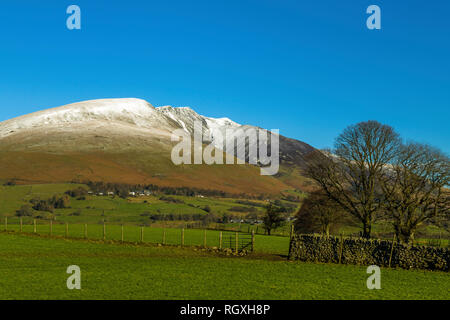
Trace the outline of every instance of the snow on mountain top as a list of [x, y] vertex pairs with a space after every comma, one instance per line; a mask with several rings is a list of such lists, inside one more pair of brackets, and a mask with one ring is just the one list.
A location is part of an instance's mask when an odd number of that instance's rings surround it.
[[91, 114], [101, 114], [108, 115], [112, 113], [122, 112], [123, 113], [132, 113], [140, 115], [145, 115], [153, 113], [155, 109], [151, 104], [146, 101], [141, 99], [131, 98], [121, 98], [119, 99], [104, 99], [92, 100], [74, 103], [70, 104], [57, 108], [46, 110], [43, 112], [49, 112], [53, 110], [59, 112], [59, 111], [66, 112], [87, 112]]
[[178, 126], [189, 132], [193, 133], [193, 126], [195, 121], [201, 121], [206, 128], [212, 131], [218, 130], [222, 130], [227, 127], [236, 127], [241, 126], [228, 118], [217, 118], [205, 117], [197, 113], [189, 107], [180, 107], [164, 106], [156, 108], [146, 101], [141, 99], [131, 98], [123, 98], [119, 99], [104, 99], [92, 100], [74, 103], [59, 107], [36, 112], [5, 121], [0, 123], [0, 137], [8, 135], [23, 129], [56, 127], [65, 128], [70, 128], [72, 123], [80, 123], [89, 122], [94, 124], [102, 122], [119, 122], [137, 126], [143, 128], [159, 128], [171, 131]]
[[206, 120], [209, 120], [213, 122], [218, 125], [225, 126], [239, 126], [241, 125], [237, 123], [226, 117], [218, 118], [208, 117], [200, 115], [191, 108], [187, 106], [181, 107], [174, 107], [170, 105], [168, 105], [164, 106], [156, 107], [156, 110], [165, 112], [166, 113], [170, 112], [174, 112], [178, 114], [183, 113], [191, 113], [196, 115]]
[[92, 100], [74, 103], [54, 108], [43, 110], [5, 121], [6, 122], [22, 122], [27, 123], [27, 121], [32, 120], [32, 122], [41, 122], [44, 124], [60, 121], [64, 122], [69, 121], [83, 120], [89, 118], [98, 118], [98, 117], [107, 119], [112, 117], [116, 114], [133, 114], [142, 116], [146, 116], [155, 112], [155, 108], [150, 104], [144, 100], [131, 98], [125, 98], [123, 99], [106, 99]]
[[169, 109], [172, 110], [189, 110], [193, 111], [190, 107], [186, 106], [182, 107], [174, 107], [170, 105], [166, 105], [164, 106], [156, 107], [156, 109], [161, 110]]
[[218, 125], [223, 126], [239, 126], [241, 125], [237, 123], [226, 117], [219, 118], [205, 117], [206, 119], [214, 122]]
[[149, 127], [149, 120], [157, 118], [158, 114], [153, 106], [144, 100], [131, 98], [125, 98], [123, 99], [108, 99], [92, 100], [74, 103], [59, 107], [36, 112], [8, 120], [0, 123], [0, 135], [5, 135], [23, 129], [54, 126], [61, 127], [65, 127], [70, 125], [70, 123], [90, 121], [92, 120], [99, 121], [105, 120], [108, 121], [119, 121], [137, 125], [143, 127]]
[[174, 107], [170, 105], [166, 105], [164, 106], [156, 107], [157, 110], [174, 109]]
[[199, 114], [189, 107], [175, 107], [168, 105], [166, 106], [157, 107], [156, 110], [162, 112], [177, 122], [181, 124], [183, 128], [186, 128], [185, 122], [189, 122], [191, 127], [193, 125], [193, 121], [196, 120], [203, 122], [205, 121], [209, 129], [215, 129], [223, 127], [237, 127], [241, 125], [233, 121], [226, 117], [220, 118], [215, 118], [203, 116]]

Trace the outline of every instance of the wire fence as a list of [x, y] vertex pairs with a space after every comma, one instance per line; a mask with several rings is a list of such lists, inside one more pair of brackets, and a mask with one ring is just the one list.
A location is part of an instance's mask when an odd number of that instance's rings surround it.
[[255, 242], [255, 235], [253, 231], [250, 233], [202, 229], [172, 228], [140, 226], [124, 225], [117, 225], [104, 223], [94, 224], [72, 223], [62, 223], [51, 220], [29, 219], [5, 217], [2, 230], [14, 232], [59, 237], [98, 240], [108, 240], [124, 242], [143, 243], [149, 243], [165, 245], [206, 247], [221, 249], [230, 249], [235, 252], [242, 252], [244, 249], [250, 252], [254, 252]]

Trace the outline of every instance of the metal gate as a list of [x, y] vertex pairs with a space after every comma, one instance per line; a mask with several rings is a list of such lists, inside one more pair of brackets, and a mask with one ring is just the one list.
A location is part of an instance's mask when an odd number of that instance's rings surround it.
[[253, 248], [252, 243], [252, 234], [236, 232], [224, 232], [223, 235], [223, 248], [229, 248], [235, 251], [241, 252], [245, 249], [251, 252]]

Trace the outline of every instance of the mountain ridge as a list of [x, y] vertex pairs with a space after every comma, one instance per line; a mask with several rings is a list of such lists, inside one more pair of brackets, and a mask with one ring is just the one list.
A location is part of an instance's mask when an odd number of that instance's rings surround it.
[[[290, 188], [295, 184], [283, 182], [282, 176], [301, 168], [302, 156], [315, 149], [300, 141], [280, 136], [280, 157], [284, 165], [277, 177], [258, 177], [256, 173], [258, 168], [250, 165], [235, 165], [231, 168], [227, 165], [216, 165], [209, 168], [183, 165], [178, 167], [170, 163], [170, 151], [174, 144], [170, 140], [173, 130], [181, 129], [193, 134], [193, 121], [200, 121], [204, 130], [212, 137], [229, 128], [251, 128], [264, 129], [249, 125], [241, 125], [227, 118], [213, 118], [200, 115], [189, 107], [155, 106], [144, 100], [132, 98], [102, 99], [84, 101], [35, 112], [15, 118], [0, 122], [0, 165], [10, 170], [0, 170], [0, 179], [11, 179], [33, 181], [33, 176], [37, 176], [24, 163], [13, 168], [4, 162], [13, 154], [33, 162], [40, 168], [39, 181], [47, 180], [41, 170], [56, 170], [52, 162], [58, 164], [62, 181], [74, 176], [104, 180], [124, 180], [128, 183], [139, 181], [184, 186], [192, 182], [197, 187], [206, 186], [242, 192], [246, 188], [252, 192], [278, 192], [283, 189]], [[104, 172], [97, 163], [103, 157], [112, 162], [103, 166], [111, 169]], [[78, 161], [78, 165], [69, 165], [69, 153]], [[210, 181], [218, 175], [223, 183]], [[251, 176], [248, 180], [253, 181], [253, 187], [243, 181]], [[221, 152], [226, 149], [215, 143], [216, 148]], [[126, 179], [127, 170], [133, 179]], [[59, 182], [57, 176], [48, 180]], [[135, 159], [130, 158], [129, 154], [135, 154]], [[197, 177], [202, 177], [205, 181], [199, 181]], [[77, 169], [84, 174], [77, 174]]]

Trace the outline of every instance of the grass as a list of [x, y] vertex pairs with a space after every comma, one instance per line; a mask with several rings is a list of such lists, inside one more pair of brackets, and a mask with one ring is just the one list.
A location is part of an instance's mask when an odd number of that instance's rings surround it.
[[[256, 209], [258, 213], [262, 213], [264, 208], [236, 203], [236, 199], [226, 198], [207, 198], [180, 196], [169, 196], [184, 202], [182, 203], [175, 203], [159, 200], [159, 196], [146, 196], [134, 198], [123, 199], [118, 197], [106, 196], [87, 196], [85, 200], [70, 199], [70, 208], [62, 209], [55, 209], [53, 215], [59, 221], [73, 223], [79, 222], [88, 223], [95, 223], [105, 220], [114, 223], [130, 223], [149, 224], [151, 219], [141, 214], [206, 214], [205, 207], [208, 206], [213, 213], [221, 215], [226, 213], [236, 215], [241, 215], [240, 213], [232, 211], [232, 207], [240, 207], [247, 208], [249, 212]], [[29, 204], [29, 200], [36, 198], [47, 199], [55, 195], [60, 195], [69, 190], [74, 189], [83, 185], [75, 184], [39, 184], [35, 185], [0, 186], [0, 208], [2, 208], [0, 215], [13, 217], [18, 209], [25, 204]], [[252, 200], [252, 202], [264, 205], [265, 201]], [[76, 216], [72, 214], [78, 210], [82, 215]]]
[[[366, 286], [367, 275], [365, 266], [351, 266], [289, 262], [279, 258], [268, 260], [266, 256], [256, 255], [245, 257], [225, 257], [186, 248], [109, 244], [67, 239], [53, 239], [9, 233], [0, 233], [0, 299], [225, 299], [229, 300], [238, 299], [443, 299], [448, 300], [450, 296], [450, 282], [448, 273], [422, 271], [381, 269], [381, 290], [368, 290]], [[81, 269], [81, 290], [67, 290], [66, 285], [67, 275], [66, 270], [69, 265], [78, 265]]]
[[[71, 134], [52, 135], [47, 134], [46, 137], [29, 135], [26, 140], [22, 139], [15, 141], [2, 141], [0, 148], [0, 181], [8, 181], [13, 180], [19, 183], [58, 183], [70, 181], [87, 181], [120, 182], [128, 184], [153, 184], [163, 186], [188, 186], [204, 189], [221, 190], [233, 193], [266, 194], [276, 194], [291, 187], [274, 177], [261, 175], [259, 167], [247, 164], [237, 165], [174, 165], [170, 157], [173, 143], [164, 139], [146, 139], [130, 136], [125, 139], [107, 137], [79, 136], [74, 140]], [[91, 149], [93, 142], [101, 151]], [[44, 146], [41, 141], [46, 141]]]
[[[422, 224], [418, 228], [415, 234], [415, 238], [414, 243], [420, 245], [437, 245], [440, 238], [440, 244], [445, 247], [449, 245], [449, 239], [448, 239], [450, 235], [449, 230], [432, 225]], [[372, 238], [385, 238], [392, 239], [393, 235], [393, 231], [392, 222], [386, 221], [378, 221], [372, 225]], [[361, 227], [356, 225], [348, 225], [340, 228], [340, 230], [336, 233], [339, 234], [343, 233], [346, 235], [352, 235], [356, 236], [361, 232]]]
[[[287, 256], [289, 248], [289, 238], [278, 236], [255, 235], [255, 252], [262, 253], [266, 253]], [[172, 245], [181, 245], [181, 228], [175, 228], [143, 227], [144, 233], [144, 242], [157, 244], [163, 242], [163, 234], [165, 231], [165, 244]], [[184, 229], [185, 246], [203, 246], [204, 240], [204, 230], [196, 229]], [[129, 225], [124, 226], [124, 242], [140, 242], [140, 227]], [[121, 241], [121, 226], [117, 225], [106, 225], [106, 240]], [[88, 225], [88, 239], [100, 240], [103, 239], [103, 224]], [[69, 224], [69, 238], [84, 238], [84, 224]], [[219, 247], [219, 237], [220, 231], [212, 230], [207, 230], [207, 247]], [[222, 234], [223, 240], [223, 247], [230, 247], [230, 242], [234, 249], [235, 239], [235, 232], [228, 232], [224, 231]], [[52, 224], [52, 236], [65, 237], [66, 226], [61, 224]], [[47, 221], [46, 224], [36, 224], [36, 234], [49, 235], [51, 229]], [[20, 232], [20, 226], [15, 219], [14, 223], [9, 222], [7, 228], [8, 231]], [[31, 234], [35, 232], [33, 224], [23, 224], [23, 233]], [[241, 237], [245, 236], [248, 238], [249, 234], [239, 233]], [[0, 229], [4, 231], [4, 226]]]
[[[150, 226], [152, 222], [148, 214], [206, 214], [205, 207], [210, 207], [211, 212], [219, 215], [228, 213], [238, 216], [244, 216], [247, 212], [233, 212], [232, 207], [241, 207], [262, 214], [264, 210], [263, 206], [267, 202], [253, 199], [249, 202], [255, 205], [238, 203], [237, 199], [228, 198], [169, 196], [183, 202], [176, 203], [160, 200], [158, 196], [149, 196], [124, 199], [118, 197], [104, 196], [87, 196], [85, 200], [70, 199], [70, 208], [62, 209], [55, 209], [53, 214], [35, 211], [35, 213], [50, 218], [56, 219], [56, 223], [84, 224], [95, 225], [105, 221], [110, 224], [141, 225]], [[0, 186], [0, 217], [8, 217], [11, 221], [18, 220], [15, 216], [15, 212], [24, 204], [29, 204], [30, 199], [38, 197], [45, 200], [55, 195], [60, 195], [67, 191], [84, 185], [76, 184], [35, 184], [31, 185]], [[417, 235], [417, 243], [424, 245], [434, 244], [428, 238], [437, 238], [441, 233], [443, 237], [441, 246], [449, 246], [448, 233], [436, 227], [430, 226], [422, 226]], [[264, 230], [261, 225], [251, 225], [243, 223], [220, 224], [219, 227], [247, 232], [253, 230], [264, 234]], [[379, 222], [373, 225], [373, 235], [376, 239], [392, 232], [392, 224]], [[351, 234], [356, 235], [361, 229], [358, 225], [342, 227], [338, 234], [343, 232], [347, 235]], [[290, 224], [288, 223], [271, 232], [275, 235], [289, 236], [290, 231]], [[168, 222], [174, 226], [181, 226], [185, 222]], [[293, 195], [302, 195], [296, 192], [285, 190], [284, 193], [289, 193]], [[32, 219], [25, 217], [25, 223], [31, 223]], [[161, 226], [165, 222], [159, 221], [156, 225]], [[298, 203], [290, 202], [290, 204], [298, 205]], [[78, 211], [81, 215], [73, 215]], [[41, 223], [49, 223], [44, 219]], [[210, 227], [217, 227], [213, 223]]]

